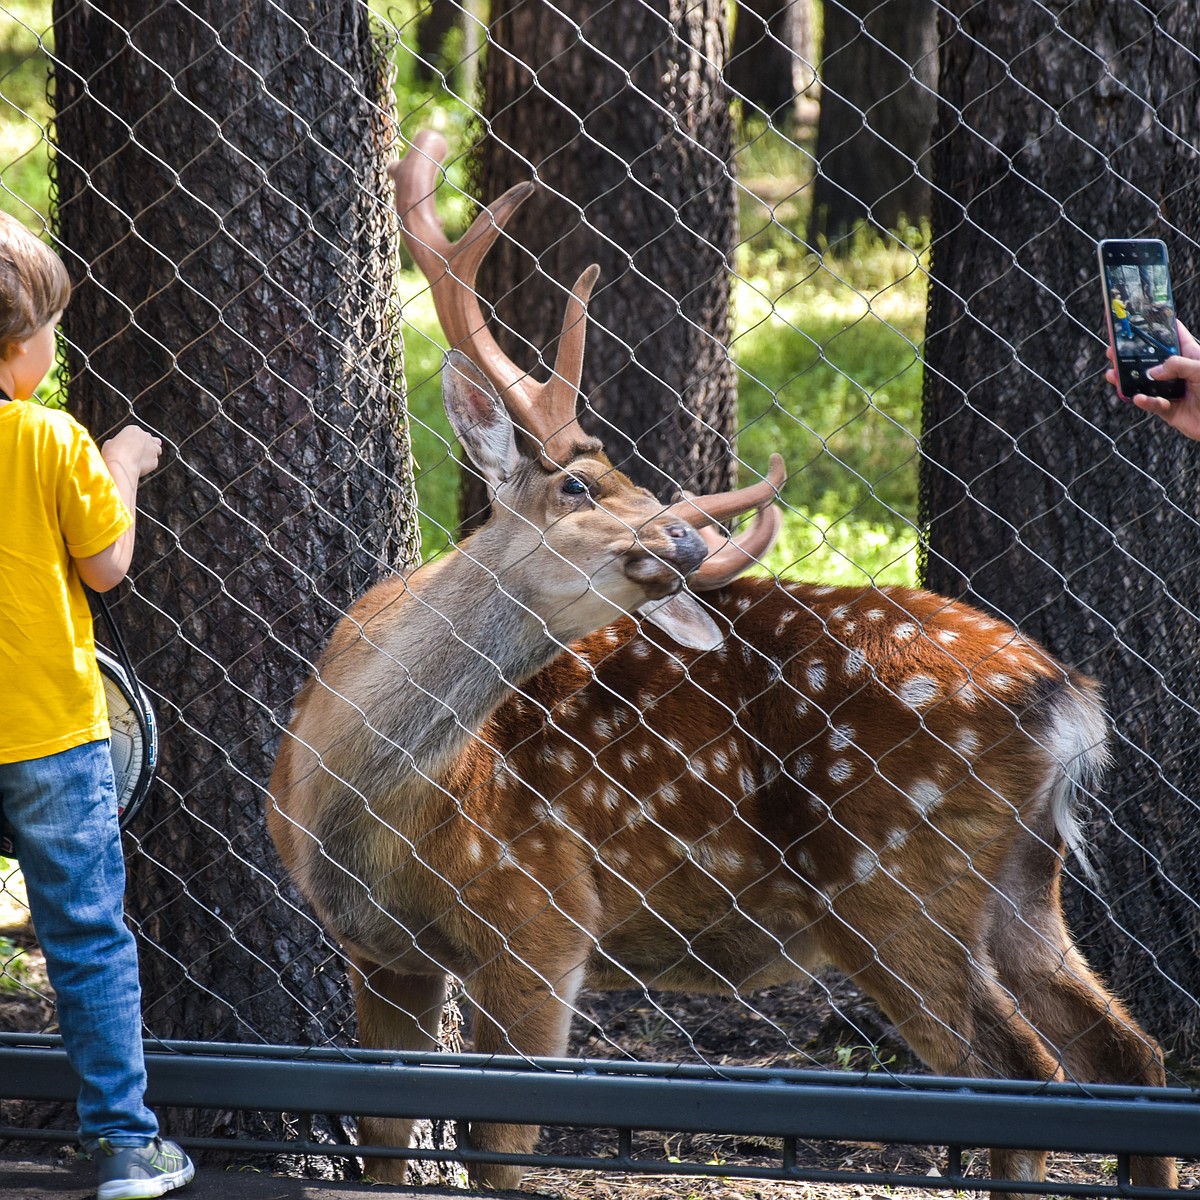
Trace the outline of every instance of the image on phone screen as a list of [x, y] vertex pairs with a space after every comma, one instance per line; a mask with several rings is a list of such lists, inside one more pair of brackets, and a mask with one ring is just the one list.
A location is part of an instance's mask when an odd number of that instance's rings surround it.
[[1116, 358], [1120, 395], [1127, 399], [1138, 393], [1168, 396], [1182, 395], [1182, 381], [1155, 382], [1147, 376], [1148, 369], [1179, 352], [1175, 310], [1165, 246], [1161, 241], [1148, 239], [1107, 240], [1100, 244], [1100, 257], [1109, 327]]

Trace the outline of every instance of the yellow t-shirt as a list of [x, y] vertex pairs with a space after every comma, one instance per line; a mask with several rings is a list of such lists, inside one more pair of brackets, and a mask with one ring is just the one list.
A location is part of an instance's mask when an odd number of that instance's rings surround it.
[[95, 443], [84, 428], [67, 414], [27, 402], [11, 401], [0, 407], [0, 763], [24, 761], [53, 754], [110, 736], [105, 697], [96, 661], [91, 611], [73, 559], [91, 556], [111, 545], [133, 522]]

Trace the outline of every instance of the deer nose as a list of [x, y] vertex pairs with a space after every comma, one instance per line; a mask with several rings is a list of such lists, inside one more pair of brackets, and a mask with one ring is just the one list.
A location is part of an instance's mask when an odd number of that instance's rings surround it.
[[671, 521], [665, 527], [663, 531], [669, 542], [669, 549], [666, 557], [682, 574], [687, 575], [697, 568], [707, 555], [708, 548], [698, 533], [689, 525], [681, 521]]

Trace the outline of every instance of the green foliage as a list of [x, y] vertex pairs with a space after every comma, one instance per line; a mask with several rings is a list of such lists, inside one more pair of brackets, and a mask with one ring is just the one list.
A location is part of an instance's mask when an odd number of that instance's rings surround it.
[[31, 969], [26, 951], [6, 936], [0, 936], [0, 994], [11, 995], [24, 989], [31, 974]]
[[41, 37], [49, 38], [49, 4], [44, 0], [4, 0], [5, 21], [0, 21], [0, 209], [36, 229], [41, 228], [49, 211], [49, 154], [47, 134], [52, 111], [47, 91], [48, 59], [41, 49]]

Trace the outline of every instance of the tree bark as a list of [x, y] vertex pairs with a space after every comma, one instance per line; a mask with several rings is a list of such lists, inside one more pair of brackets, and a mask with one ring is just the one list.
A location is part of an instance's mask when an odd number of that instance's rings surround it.
[[796, 95], [812, 83], [812, 65], [815, 60], [812, 46], [813, 0], [738, 0], [733, 41], [725, 74], [725, 81], [735, 93], [778, 125], [787, 126], [791, 122]]
[[[566, 292], [589, 262], [599, 262], [603, 272], [592, 302], [583, 390], [590, 403], [583, 423], [602, 439], [614, 462], [659, 495], [673, 494], [676, 487], [705, 491], [729, 487], [735, 477], [736, 380], [728, 353], [730, 277], [736, 231], [731, 122], [721, 74], [726, 52], [723, 2], [658, 0], [651, 4], [596, 6], [581, 0], [560, 3], [499, 1], [493, 4], [483, 112], [487, 133], [477, 159], [478, 193], [489, 201], [517, 182], [536, 176], [543, 186], [522, 208], [480, 271], [481, 293], [495, 305], [500, 340], [512, 358], [533, 370], [541, 352], [550, 363]], [[479, 497], [473, 492], [463, 511], [473, 512]]]
[[[265, 787], [282, 723], [326, 636], [350, 600], [382, 573], [416, 555], [414, 500], [403, 403], [398, 308], [393, 282], [397, 248], [384, 162], [392, 152], [385, 72], [362, 5], [336, 0], [247, 0], [234, 7], [211, 0], [151, 10], [134, 0], [112, 0], [104, 6], [56, 4], [57, 228], [77, 289], [65, 317], [72, 408], [98, 436], [132, 418], [164, 438], [162, 468], [142, 485], [135, 567], [116, 614], [162, 723], [159, 781], [133, 833], [127, 905], [140, 936], [147, 1027], [156, 1038], [319, 1044], [351, 1035], [353, 1018], [335, 952], [286, 886], [264, 826]], [[180, 1133], [212, 1132], [201, 1113]]]
[[1188, 5], [1166, 10], [1158, 20], [1136, 5], [1091, 1], [1055, 11], [1010, 0], [985, 8], [953, 2], [941, 22], [941, 105], [934, 152], [935, 184], [933, 278], [927, 333], [922, 483], [928, 547], [925, 575], [931, 588], [983, 602], [1104, 683], [1115, 725], [1115, 767], [1098, 803], [1090, 803], [1103, 886], [1069, 893], [1073, 925], [1090, 958], [1134, 1004], [1151, 1031], [1183, 1053], [1200, 1032], [1200, 958], [1198, 814], [1200, 679], [1194, 665], [1200, 633], [1200, 486], [1195, 446], [1119, 400], [1102, 378], [1104, 315], [1097, 276], [1096, 239], [1109, 235], [1161, 235], [1170, 247], [1184, 315], [1200, 259], [1196, 244], [1200, 125], [1193, 80], [1200, 30]]
[[929, 0], [827, 0], [823, 7], [824, 27], [821, 57], [821, 100], [816, 153], [818, 172], [814, 182], [808, 241], [812, 246], [835, 241], [864, 221], [882, 230], [896, 230], [903, 222], [920, 223], [930, 212], [928, 156], [936, 95], [936, 6]]

